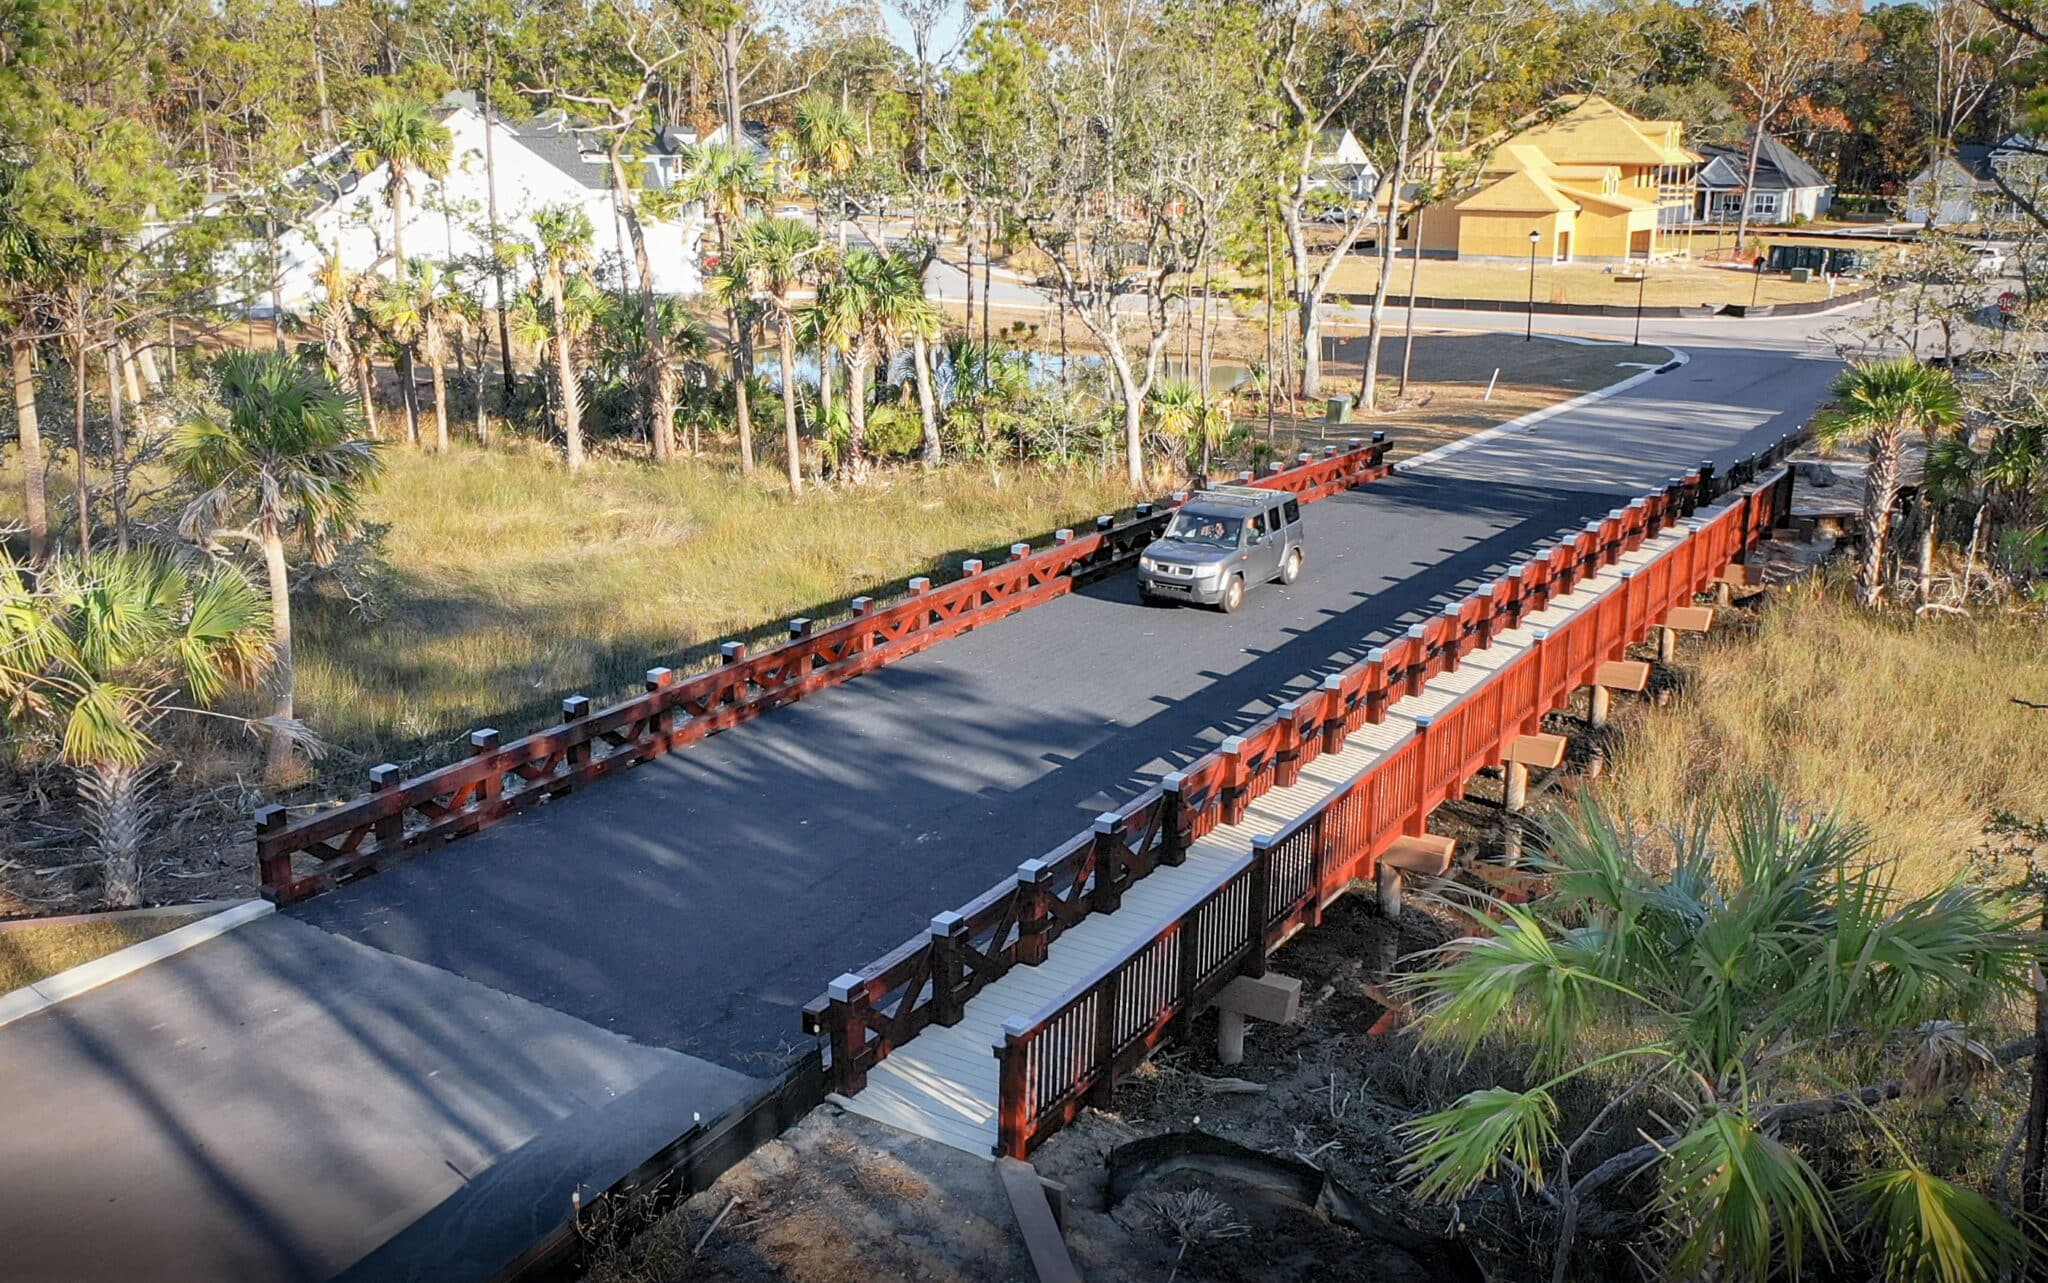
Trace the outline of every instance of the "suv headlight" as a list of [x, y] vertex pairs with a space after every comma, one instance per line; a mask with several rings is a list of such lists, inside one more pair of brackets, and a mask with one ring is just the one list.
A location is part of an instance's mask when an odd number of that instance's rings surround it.
[[1140, 564], [1141, 570], [1150, 573], [1160, 573], [1162, 569], [1161, 563], [1149, 557], [1141, 557]]

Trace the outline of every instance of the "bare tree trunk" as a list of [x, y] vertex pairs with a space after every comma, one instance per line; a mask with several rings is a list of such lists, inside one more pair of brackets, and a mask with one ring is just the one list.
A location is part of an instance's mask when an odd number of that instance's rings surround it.
[[1735, 248], [1738, 252], [1746, 245], [1750, 213], [1753, 203], [1753, 195], [1764, 133], [1765, 116], [1760, 116], [1751, 139], [1744, 188], [1740, 200]]
[[1127, 480], [1133, 490], [1140, 488], [1144, 480], [1142, 430], [1142, 413], [1143, 397], [1129, 360], [1112, 334], [1112, 341], [1105, 345], [1117, 380], [1124, 417]]
[[368, 352], [359, 346], [354, 353], [355, 374], [367, 426], [371, 437], [381, 439], [383, 434], [377, 415], [375, 403], [375, 380], [374, 369]]
[[923, 461], [926, 466], [937, 466], [941, 461], [942, 446], [939, 434], [936, 415], [936, 401], [932, 384], [932, 370], [927, 340], [921, 332], [914, 332], [912, 346], [923, 436]]
[[608, 155], [613, 187], [613, 199], [626, 225], [640, 286], [639, 308], [642, 322], [641, 383], [653, 457], [658, 464], [672, 463], [675, 455], [673, 418], [663, 422], [658, 410], [660, 381], [668, 360], [665, 339], [659, 331], [653, 271], [644, 232], [631, 196], [619, 148], [625, 135], [616, 134]]
[[[485, 130], [485, 165], [489, 242], [495, 291], [496, 320], [501, 366], [501, 414], [509, 417], [514, 390], [515, 375], [509, 335], [509, 306], [499, 245], [499, 222], [494, 149], [495, 118], [492, 104], [490, 72], [487, 68], [483, 102]], [[481, 370], [479, 376], [479, 397], [481, 397]]]
[[1939, 513], [1923, 485], [1920, 508], [1921, 526], [1919, 534], [1917, 577], [1917, 593], [1920, 604], [1926, 604], [1931, 597], [1933, 563], [1936, 546], [1936, 522]]
[[265, 779], [274, 788], [288, 782], [293, 758], [294, 738], [290, 728], [295, 718], [295, 677], [287, 563], [281, 533], [274, 525], [267, 524], [261, 533], [270, 600], [275, 658], [273, 716], [276, 722], [272, 727], [266, 750]]
[[14, 412], [23, 455], [25, 506], [30, 561], [40, 562], [48, 555], [49, 545], [46, 487], [46, 465], [35, 397], [34, 344], [29, 340], [18, 336], [10, 339], [11, 372]]
[[867, 388], [868, 360], [865, 356], [849, 354], [847, 373], [847, 390], [850, 426], [847, 461], [851, 471], [858, 476], [864, 469], [868, 393]]
[[73, 336], [74, 428], [74, 445], [76, 452], [76, 498], [78, 509], [79, 550], [82, 556], [91, 553], [91, 524], [88, 467], [89, 456], [86, 429], [86, 382], [87, 344], [81, 323]]
[[126, 339], [117, 339], [116, 348], [119, 360], [122, 380], [128, 405], [139, 406], [144, 398], [144, 391], [133, 349]]
[[435, 335], [428, 339], [428, 353], [435, 406], [436, 434], [435, 453], [446, 454], [450, 445], [448, 425], [444, 353], [439, 336]]
[[783, 404], [788, 478], [792, 499], [800, 496], [802, 489], [801, 466], [801, 444], [798, 426], [795, 368], [795, 345], [794, 324], [787, 310], [787, 298], [780, 300], [782, 308], [778, 317], [778, 331], [783, 380]]
[[107, 376], [112, 478], [112, 503], [114, 512], [117, 548], [124, 553], [130, 546], [131, 524], [128, 503], [130, 468], [125, 438], [123, 408], [123, 390], [120, 377], [118, 353], [110, 346], [103, 350]]
[[1404, 398], [1409, 390], [1417, 294], [1419, 290], [1419, 273], [1422, 251], [1422, 222], [1426, 207], [1418, 204], [1411, 224], [1412, 256], [1408, 298], [1405, 313], [1403, 353], [1397, 395]]

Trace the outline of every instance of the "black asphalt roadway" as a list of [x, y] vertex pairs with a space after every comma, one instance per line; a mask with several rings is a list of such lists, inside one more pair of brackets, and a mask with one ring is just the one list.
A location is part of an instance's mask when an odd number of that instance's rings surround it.
[[836, 974], [866, 962], [1281, 700], [1568, 529], [1706, 456], [1730, 460], [1805, 420], [1835, 368], [1799, 323], [1671, 325], [1692, 363], [1524, 430], [1498, 434], [1360, 490], [1307, 507], [1310, 569], [1299, 585], [1258, 589], [1239, 615], [1141, 607], [1126, 576], [1036, 608], [307, 904], [243, 928], [0, 1030], [0, 1276], [12, 1280], [485, 1279], [561, 1218], [573, 1193], [601, 1189], [690, 1125], [731, 1109], [803, 1045], [797, 1010]]

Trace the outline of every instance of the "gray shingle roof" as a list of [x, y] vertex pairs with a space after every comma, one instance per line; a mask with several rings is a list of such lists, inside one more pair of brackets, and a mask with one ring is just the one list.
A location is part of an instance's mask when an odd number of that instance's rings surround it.
[[[1828, 181], [1810, 164], [1775, 136], [1765, 134], [1759, 154], [1755, 185], [1757, 191], [1776, 191], [1829, 186]], [[1697, 149], [1710, 160], [1718, 157], [1727, 159], [1739, 178], [1747, 173], [1748, 140], [1743, 145], [1734, 147], [1703, 144]]]

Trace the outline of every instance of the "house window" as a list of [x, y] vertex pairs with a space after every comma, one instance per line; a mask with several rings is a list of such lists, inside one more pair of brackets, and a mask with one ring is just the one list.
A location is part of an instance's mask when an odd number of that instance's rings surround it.
[[1753, 216], [1776, 215], [1779, 211], [1779, 198], [1776, 192], [1758, 192], [1753, 195], [1752, 200], [1751, 212]]

